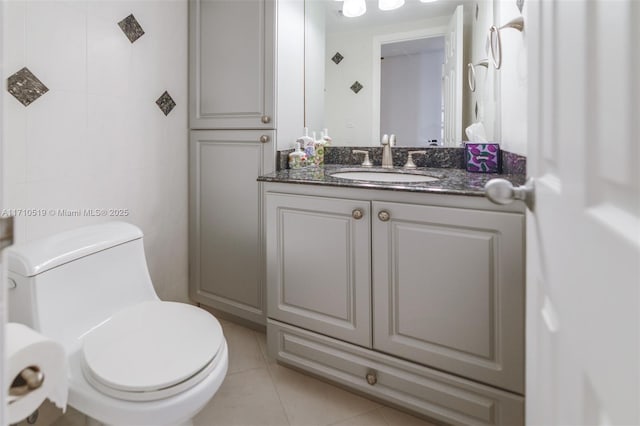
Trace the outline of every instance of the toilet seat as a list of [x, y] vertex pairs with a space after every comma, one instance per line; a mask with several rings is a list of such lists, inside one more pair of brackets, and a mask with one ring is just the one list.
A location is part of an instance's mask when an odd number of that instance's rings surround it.
[[148, 301], [131, 306], [120, 311], [85, 335], [82, 342], [82, 371], [86, 379], [94, 388], [107, 395], [128, 401], [150, 401], [170, 397], [191, 388], [208, 376], [218, 363], [217, 356], [224, 346], [224, 338], [220, 324], [213, 316], [201, 309], [187, 304], [157, 301]]

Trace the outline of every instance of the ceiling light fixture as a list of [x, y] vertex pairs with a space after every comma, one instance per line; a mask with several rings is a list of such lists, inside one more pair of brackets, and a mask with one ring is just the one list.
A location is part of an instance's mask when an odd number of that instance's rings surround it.
[[405, 1], [406, 0], [379, 0], [378, 5], [379, 9], [385, 11], [396, 9], [404, 5]]
[[365, 0], [344, 0], [342, 12], [345, 17], [357, 17], [363, 15], [366, 11], [366, 5]]

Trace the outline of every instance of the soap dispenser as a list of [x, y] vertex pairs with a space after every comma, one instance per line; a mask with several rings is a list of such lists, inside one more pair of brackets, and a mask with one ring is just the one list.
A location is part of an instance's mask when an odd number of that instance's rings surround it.
[[313, 138], [309, 136], [307, 126], [304, 129], [304, 135], [297, 140], [301, 145], [302, 150], [306, 153], [309, 158], [313, 157], [315, 150], [314, 145], [315, 141], [315, 137]]
[[325, 127], [323, 130], [322, 136], [322, 140], [325, 142], [325, 146], [330, 145], [331, 145], [332, 141], [332, 138], [329, 136], [327, 127], [326, 129]]
[[327, 129], [323, 129], [320, 136], [320, 139], [316, 140], [314, 145], [315, 151], [314, 161], [317, 166], [323, 165], [324, 161], [325, 147], [328, 145], [327, 138], [330, 142], [331, 138], [328, 137], [328, 133]]
[[288, 161], [289, 169], [299, 169], [305, 166], [307, 161], [307, 156], [305, 152], [301, 150], [301, 146], [300, 142], [296, 142], [296, 149], [288, 155]]

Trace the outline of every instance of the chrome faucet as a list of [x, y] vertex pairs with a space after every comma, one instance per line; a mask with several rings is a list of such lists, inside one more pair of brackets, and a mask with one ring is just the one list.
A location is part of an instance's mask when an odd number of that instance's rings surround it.
[[391, 147], [395, 145], [396, 136], [393, 133], [391, 136], [384, 134], [381, 141], [381, 144], [383, 148], [382, 159], [382, 168], [393, 168], [393, 160]]

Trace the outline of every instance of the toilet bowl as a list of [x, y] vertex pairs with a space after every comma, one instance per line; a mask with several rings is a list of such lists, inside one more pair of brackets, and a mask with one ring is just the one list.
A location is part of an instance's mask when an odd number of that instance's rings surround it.
[[215, 317], [201, 309], [187, 304], [161, 301], [155, 293], [146, 266], [141, 231], [132, 225], [120, 221], [66, 231], [38, 241], [14, 246], [7, 250], [11, 284], [8, 296], [10, 321], [23, 323], [45, 335], [62, 343], [69, 357], [69, 404], [89, 417], [92, 424], [155, 426], [170, 425], [188, 425], [220, 387], [228, 369], [228, 350], [221, 326]]

